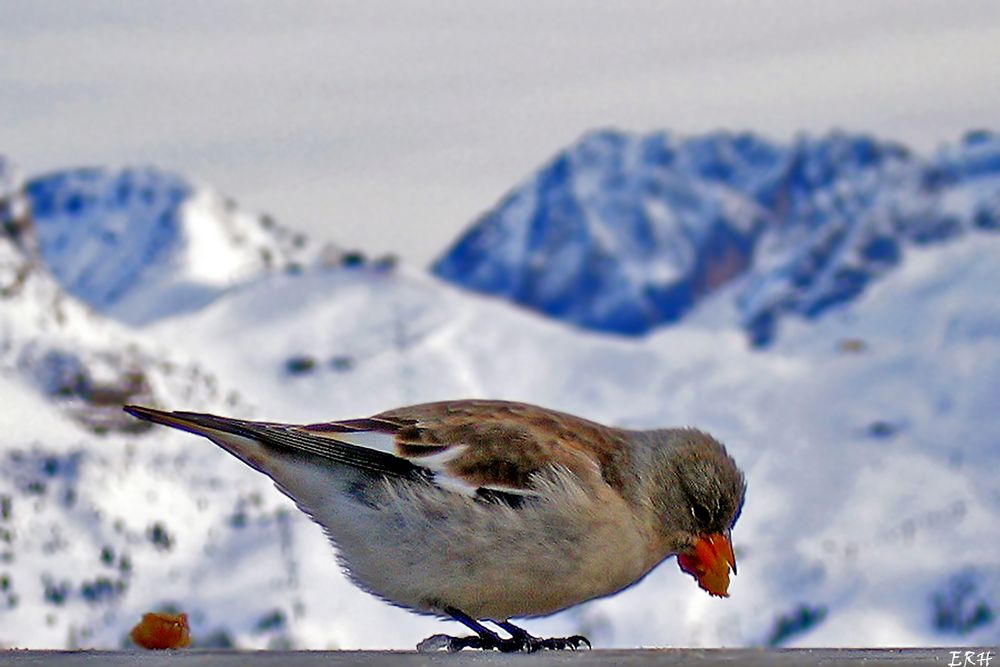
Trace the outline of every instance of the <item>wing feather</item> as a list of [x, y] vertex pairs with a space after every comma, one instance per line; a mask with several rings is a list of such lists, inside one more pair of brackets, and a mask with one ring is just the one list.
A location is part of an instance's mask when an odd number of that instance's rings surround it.
[[165, 412], [137, 406], [126, 406], [126, 411], [139, 418], [179, 428], [201, 435], [211, 436], [211, 431], [219, 431], [257, 440], [267, 445], [289, 449], [366, 470], [372, 473], [405, 478], [428, 477], [427, 472], [407, 460], [379, 450], [338, 441], [312, 434], [294, 425], [242, 420], [201, 413], [187, 412]]
[[559, 467], [582, 477], [601, 478], [614, 488], [620, 484], [613, 471], [623, 469], [616, 457], [627, 456], [627, 448], [622, 445], [622, 432], [574, 416], [524, 404], [499, 401], [470, 400], [417, 405], [381, 413], [368, 418], [304, 425], [248, 421], [190, 412], [168, 412], [130, 406], [125, 409], [137, 417], [204, 434], [208, 428], [253, 438], [271, 446], [287, 448], [382, 475], [425, 479], [447, 489], [481, 499], [516, 504], [537, 494], [532, 480]]

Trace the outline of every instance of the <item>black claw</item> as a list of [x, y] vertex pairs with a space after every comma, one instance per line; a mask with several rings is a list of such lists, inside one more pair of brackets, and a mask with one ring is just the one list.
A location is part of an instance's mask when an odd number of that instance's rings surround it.
[[536, 640], [539, 642], [539, 648], [547, 650], [570, 650], [575, 651], [586, 647], [589, 651], [593, 648], [590, 642], [586, 637], [579, 635], [575, 635], [564, 638], [553, 638]]
[[461, 651], [466, 648], [480, 650], [485, 650], [489, 648], [483, 641], [482, 637], [476, 636], [469, 636], [465, 637], [451, 637], [446, 649], [449, 653]]

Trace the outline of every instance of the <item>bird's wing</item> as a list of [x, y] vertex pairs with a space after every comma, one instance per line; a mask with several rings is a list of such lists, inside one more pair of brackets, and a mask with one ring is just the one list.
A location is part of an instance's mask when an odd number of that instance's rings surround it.
[[574, 416], [524, 404], [496, 401], [457, 401], [417, 405], [384, 412], [369, 418], [303, 425], [256, 422], [188, 412], [166, 412], [130, 406], [125, 409], [135, 416], [204, 435], [207, 428], [256, 439], [273, 446], [285, 447], [379, 474], [398, 477], [422, 477], [450, 491], [482, 497], [535, 494], [531, 484], [536, 475], [561, 467], [581, 477], [595, 477], [615, 486], [614, 471], [624, 469], [612, 459], [626, 454], [621, 432]]
[[391, 443], [384, 441], [386, 450], [433, 471], [438, 484], [460, 492], [479, 493], [484, 489], [504, 492], [531, 493], [533, 480], [541, 473], [563, 468], [582, 478], [602, 478], [611, 484], [615, 471], [621, 468], [614, 459], [627, 455], [623, 432], [570, 415], [526, 404], [501, 401], [464, 400], [416, 405], [380, 413], [370, 419], [397, 425]]

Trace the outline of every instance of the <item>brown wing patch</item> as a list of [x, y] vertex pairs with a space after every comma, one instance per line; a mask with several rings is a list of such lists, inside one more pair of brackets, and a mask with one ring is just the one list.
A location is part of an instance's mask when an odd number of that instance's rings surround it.
[[445, 445], [430, 446], [422, 444], [413, 444], [401, 441], [397, 439], [396, 448], [401, 457], [417, 459], [421, 457], [437, 454], [449, 449], [449, 446]]
[[628, 451], [624, 444], [624, 432], [570, 415], [526, 404], [501, 401], [467, 400], [424, 404], [389, 411], [376, 415], [373, 419], [408, 423], [397, 432], [397, 446], [411, 456], [429, 455], [457, 445], [464, 445], [459, 455], [445, 465], [449, 473], [473, 485], [523, 489], [529, 486], [533, 475], [550, 470], [553, 465], [560, 465], [581, 476], [591, 476], [596, 466], [605, 482], [619, 489], [623, 482], [619, 473]]
[[449, 449], [452, 445], [442, 442], [433, 430], [421, 428], [415, 420], [408, 420], [396, 433], [396, 446], [401, 456], [417, 458], [437, 454]]

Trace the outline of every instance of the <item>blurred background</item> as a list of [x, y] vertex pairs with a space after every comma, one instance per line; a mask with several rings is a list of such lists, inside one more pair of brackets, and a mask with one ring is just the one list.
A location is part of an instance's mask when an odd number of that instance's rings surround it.
[[625, 426], [697, 425], [724, 441], [749, 478], [748, 503], [734, 535], [741, 570], [727, 600], [709, 599], [670, 560], [631, 590], [528, 625], [537, 634], [588, 634], [597, 646], [994, 645], [1000, 637], [1000, 427], [996, 418], [1000, 376], [1000, 6], [987, 2], [650, 2], [489, 2], [286, 2], [6, 3], [0, 14], [0, 647], [119, 647], [144, 610], [185, 610], [198, 646], [411, 649], [424, 635], [457, 629], [386, 606], [349, 585], [323, 535], [262, 477], [204, 441], [132, 421], [119, 410], [125, 401], [273, 420], [314, 421], [361, 416], [410, 402], [474, 396], [529, 401]]

